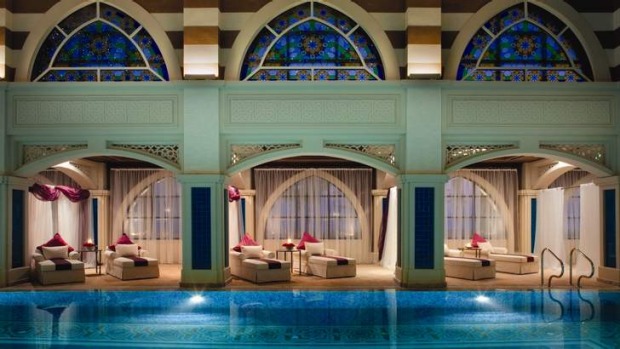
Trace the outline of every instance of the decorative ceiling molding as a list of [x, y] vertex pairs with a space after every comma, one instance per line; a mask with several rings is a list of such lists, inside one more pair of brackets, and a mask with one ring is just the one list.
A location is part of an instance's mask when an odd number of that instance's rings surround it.
[[396, 147], [394, 144], [346, 144], [330, 143], [326, 143], [324, 148], [329, 148], [343, 150], [362, 154], [367, 155], [374, 158], [382, 161], [392, 166], [397, 167], [397, 160], [395, 155], [395, 151]]
[[501, 150], [514, 149], [518, 148], [516, 144], [495, 144], [473, 145], [470, 144], [466, 145], [447, 145], [445, 149], [445, 163], [446, 167], [449, 167], [468, 158], [479, 155]]
[[88, 148], [88, 144], [25, 144], [22, 148], [22, 165], [44, 158], [51, 155], [69, 151], [84, 149]]

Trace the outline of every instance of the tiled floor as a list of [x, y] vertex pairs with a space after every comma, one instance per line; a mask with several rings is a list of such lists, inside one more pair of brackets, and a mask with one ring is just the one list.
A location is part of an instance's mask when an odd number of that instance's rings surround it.
[[[258, 290], [291, 289], [400, 289], [399, 285], [394, 281], [393, 273], [376, 265], [357, 265], [357, 276], [352, 278], [324, 279], [319, 277], [295, 274], [290, 282], [278, 282], [262, 284], [256, 284], [235, 278], [223, 289], [254, 289]], [[2, 290], [83, 290], [96, 289], [119, 290], [152, 289], [178, 289], [181, 271], [181, 265], [160, 265], [160, 278], [129, 281], [122, 281], [108, 275], [98, 275], [94, 275], [94, 269], [88, 269], [85, 283], [42, 286], [36, 283], [21, 283]], [[541, 287], [541, 279], [540, 274], [517, 275], [497, 273], [495, 279], [474, 281], [451, 278], [446, 278], [448, 289], [532, 289]], [[607, 289], [620, 290], [620, 287], [584, 278], [582, 282], [582, 287], [588, 289]], [[553, 279], [551, 284], [552, 288], [571, 288], [567, 274], [561, 279]], [[551, 272], [545, 272], [545, 288]], [[575, 285], [578, 276], [573, 276]]]

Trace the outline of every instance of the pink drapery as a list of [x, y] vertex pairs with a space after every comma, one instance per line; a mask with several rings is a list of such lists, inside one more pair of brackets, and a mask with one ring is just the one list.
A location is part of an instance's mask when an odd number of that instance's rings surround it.
[[239, 189], [234, 186], [228, 186], [228, 201], [231, 202], [240, 200], [241, 197]]
[[88, 199], [90, 196], [90, 192], [87, 190], [65, 186], [55, 186], [41, 185], [36, 183], [29, 187], [29, 192], [33, 194], [37, 199], [44, 201], [57, 201], [61, 193], [67, 197], [71, 202], [79, 202]]

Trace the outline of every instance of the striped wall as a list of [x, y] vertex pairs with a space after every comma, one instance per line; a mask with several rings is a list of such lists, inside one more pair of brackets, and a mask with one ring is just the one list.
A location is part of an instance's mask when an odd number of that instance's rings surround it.
[[440, 77], [442, 69], [441, 48], [441, 0], [408, 0], [407, 5], [406, 17], [407, 25], [407, 75], [410, 77]]
[[219, 0], [184, 0], [183, 17], [184, 28], [183, 29], [183, 69], [185, 78], [200, 78], [209, 76], [215, 78], [219, 76]]
[[[185, 74], [202, 76], [201, 67], [210, 67], [211, 72], [215, 69], [219, 78], [223, 78], [231, 47], [244, 24], [271, 0], [132, 0], [153, 16], [167, 34], [176, 52]], [[370, 14], [384, 31], [391, 42], [396, 54], [402, 78], [407, 78], [409, 69], [422, 64], [445, 64], [455, 38], [465, 23], [481, 8], [494, 0], [391, 0], [387, 1], [369, 0], [351, 0]], [[22, 48], [30, 32], [49, 9], [62, 0], [0, 0], [0, 61], [4, 56], [6, 68], [6, 80], [13, 80], [17, 64], [23, 61], [20, 56]], [[564, 0], [581, 14], [591, 26], [606, 52], [613, 81], [620, 81], [620, 1], [612, 0], [585, 1], [581, 0]], [[109, 0], [117, 5], [130, 0]]]

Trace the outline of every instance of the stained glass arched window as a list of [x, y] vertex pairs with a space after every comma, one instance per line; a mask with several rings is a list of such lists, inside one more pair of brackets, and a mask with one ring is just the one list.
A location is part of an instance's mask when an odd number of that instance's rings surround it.
[[120, 10], [104, 3], [94, 3], [76, 11], [64, 19], [53, 28], [40, 47], [32, 69], [31, 81], [160, 81], [169, 79], [167, 69], [161, 52], [154, 40], [142, 25]]
[[570, 28], [555, 16], [539, 7], [527, 2], [508, 8], [491, 19], [482, 26], [467, 45], [460, 63], [456, 80], [493, 81], [532, 81], [577, 82], [593, 80], [592, 70], [585, 51], [576, 36]]
[[273, 19], [260, 31], [250, 46], [244, 59], [241, 71], [241, 80], [257, 80], [262, 81], [291, 80], [305, 81], [320, 80], [384, 80], [384, 69], [377, 49], [368, 35], [357, 23], [347, 16], [332, 8], [318, 2], [311, 1], [292, 8]]

